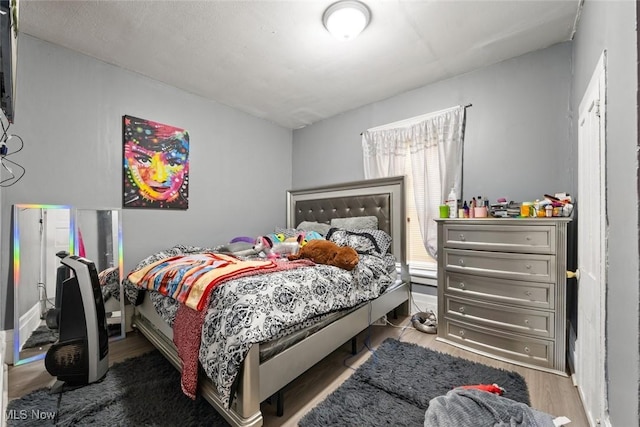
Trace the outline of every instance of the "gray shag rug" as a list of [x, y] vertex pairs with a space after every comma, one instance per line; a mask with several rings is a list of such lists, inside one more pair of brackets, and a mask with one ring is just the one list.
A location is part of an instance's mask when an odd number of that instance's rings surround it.
[[41, 325], [35, 329], [26, 341], [22, 348], [27, 349], [34, 348], [54, 343], [58, 340], [58, 332], [50, 329], [45, 325]]
[[388, 338], [378, 347], [366, 362], [362, 365], [337, 389], [322, 402], [302, 418], [299, 427], [343, 426], [423, 426], [425, 417], [425, 413], [431, 399], [445, 394], [452, 389], [459, 386], [481, 384], [496, 384], [506, 390], [503, 396], [529, 405], [529, 394], [525, 380], [520, 374], [491, 367], [435, 351], [410, 343], [402, 342]]
[[48, 388], [35, 391], [21, 398], [9, 402], [7, 410], [8, 426], [41, 426], [46, 425], [71, 426], [228, 426], [227, 422], [201, 397], [191, 400], [182, 393], [180, 385], [180, 373], [155, 349], [149, 353], [115, 364], [111, 367], [103, 381], [58, 394], [51, 394]]

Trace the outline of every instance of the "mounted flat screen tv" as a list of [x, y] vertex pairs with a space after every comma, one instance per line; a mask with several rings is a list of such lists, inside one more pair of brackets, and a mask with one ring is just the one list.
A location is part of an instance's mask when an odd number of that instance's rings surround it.
[[13, 123], [15, 111], [16, 79], [17, 53], [18, 17], [18, 0], [0, 0], [0, 107], [9, 123]]

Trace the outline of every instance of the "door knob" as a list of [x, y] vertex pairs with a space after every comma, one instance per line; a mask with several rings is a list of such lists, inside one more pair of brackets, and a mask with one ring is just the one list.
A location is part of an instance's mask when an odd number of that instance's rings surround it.
[[575, 270], [577, 271], [567, 271], [566, 273], [566, 277], [568, 278], [572, 278], [579, 279], [579, 275], [580, 276], [579, 270]]

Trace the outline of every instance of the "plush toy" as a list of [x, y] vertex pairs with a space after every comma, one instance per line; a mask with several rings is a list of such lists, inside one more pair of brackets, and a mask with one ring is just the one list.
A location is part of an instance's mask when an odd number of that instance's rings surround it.
[[478, 389], [484, 391], [490, 392], [499, 395], [503, 395], [505, 391], [505, 389], [494, 383], [495, 384], [485, 384], [467, 385], [461, 386], [457, 388], [468, 389]]
[[249, 243], [253, 244], [255, 241], [255, 239], [250, 237], [244, 236], [240, 236], [232, 239], [229, 243], [235, 243], [242, 242]]
[[[263, 236], [269, 239], [274, 245], [280, 242], [284, 242], [286, 240], [286, 236], [282, 233], [270, 233]], [[262, 236], [258, 236], [261, 237], [263, 237]]]
[[309, 241], [314, 240], [324, 240], [324, 237], [322, 235], [315, 231], [309, 231], [307, 232], [301, 232], [297, 235], [296, 240], [300, 246], [301, 247], [305, 246]]
[[332, 265], [349, 271], [354, 269], [359, 261], [358, 253], [352, 248], [347, 246], [339, 246], [333, 242], [323, 239], [316, 239], [309, 242], [300, 249], [297, 254], [289, 255], [287, 259], [292, 260], [305, 258], [309, 259], [317, 264], [321, 264]]
[[297, 241], [281, 241], [274, 235], [267, 235], [265, 236], [258, 236], [253, 246], [253, 250], [257, 253], [263, 252], [267, 258], [275, 259], [285, 255], [293, 255], [298, 253], [299, 245]]
[[219, 252], [229, 254], [240, 257], [250, 257], [258, 255], [258, 252], [254, 250], [253, 246], [254, 240], [252, 239], [251, 243], [244, 241], [233, 241], [225, 245], [219, 247], [218, 250]]

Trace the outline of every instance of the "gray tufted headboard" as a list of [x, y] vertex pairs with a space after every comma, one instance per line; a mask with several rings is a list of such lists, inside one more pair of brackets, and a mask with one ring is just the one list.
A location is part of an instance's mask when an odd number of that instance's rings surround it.
[[393, 240], [391, 250], [400, 264], [403, 277], [408, 277], [408, 269], [406, 265], [406, 222], [404, 192], [404, 177], [395, 177], [367, 180], [299, 190], [291, 190], [287, 192], [287, 227], [293, 228], [303, 221], [313, 221], [329, 224], [331, 219], [361, 216], [376, 216], [378, 220], [378, 228], [390, 234]]

